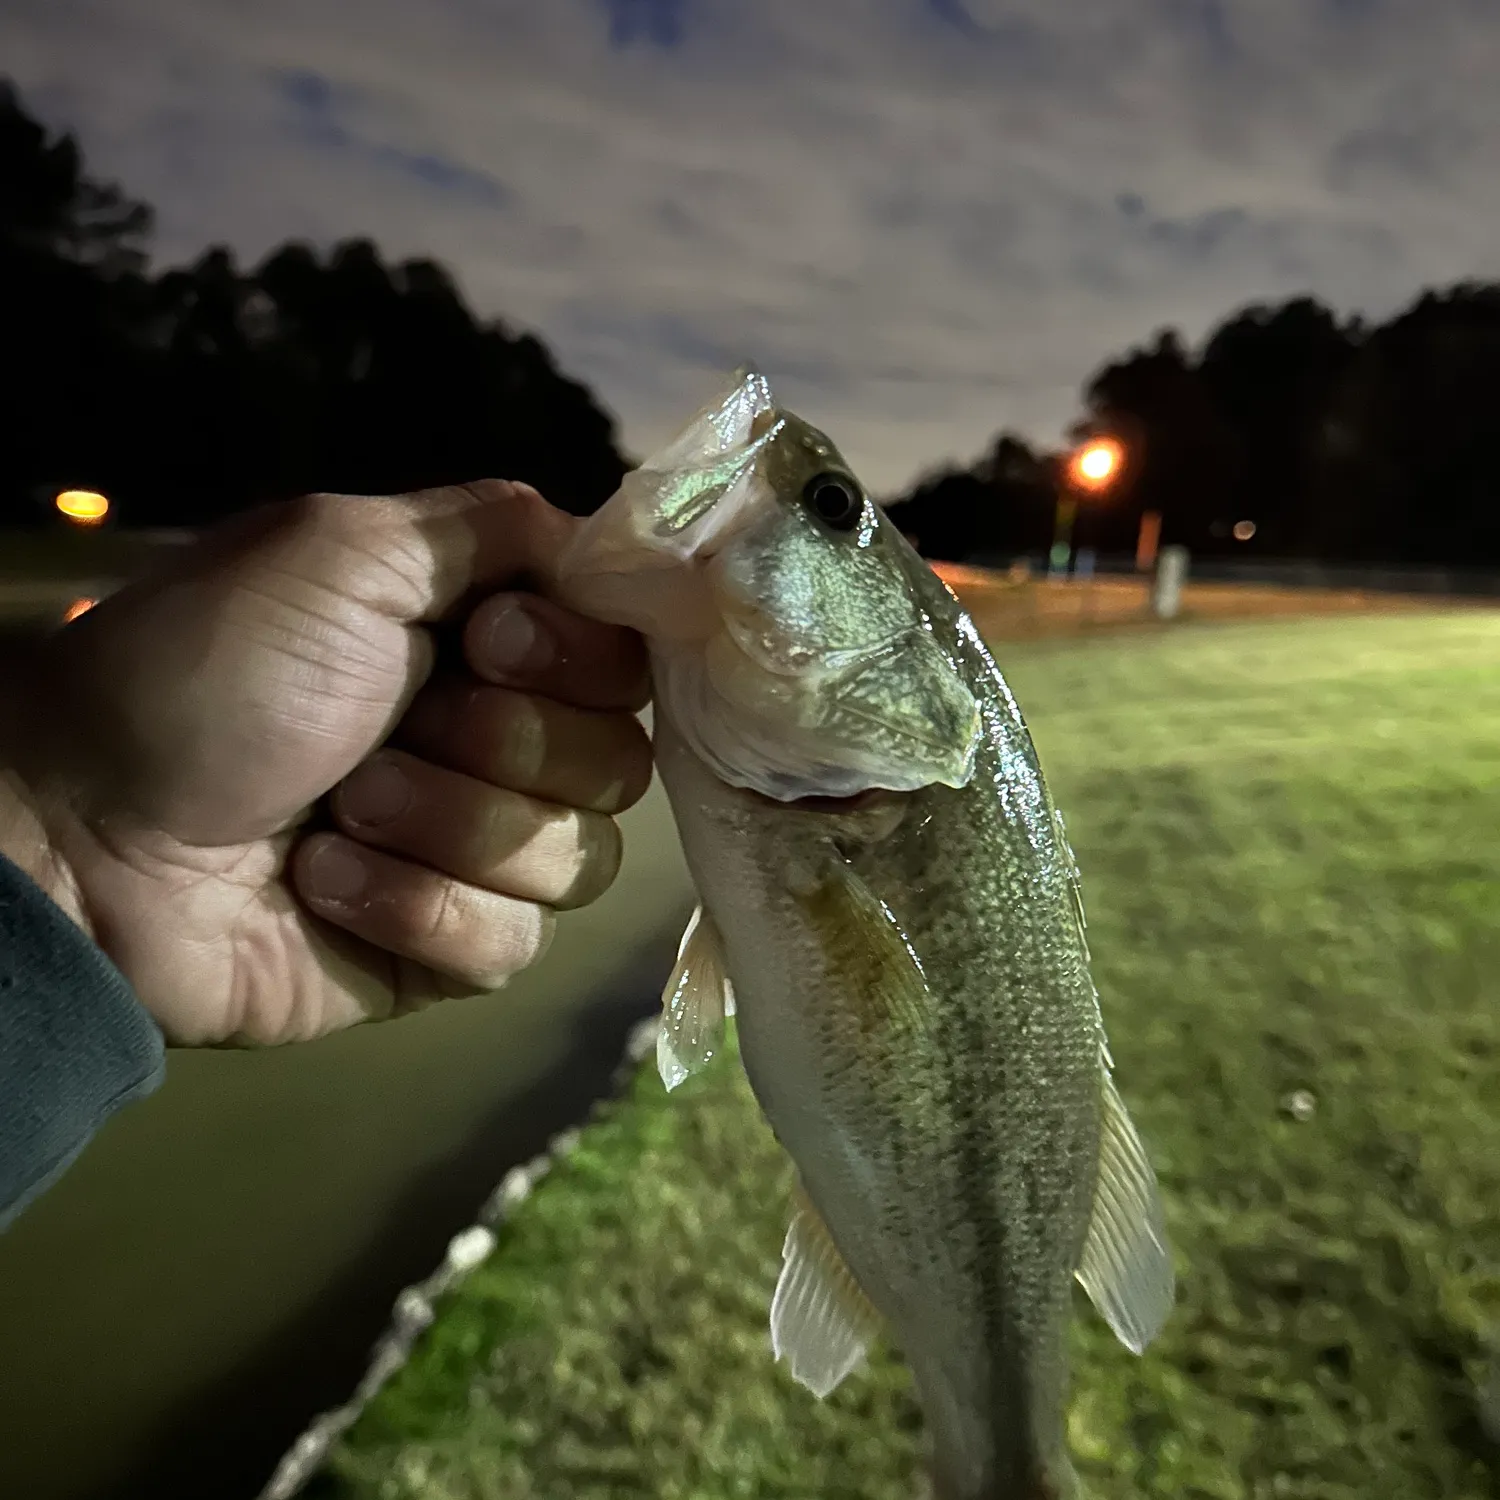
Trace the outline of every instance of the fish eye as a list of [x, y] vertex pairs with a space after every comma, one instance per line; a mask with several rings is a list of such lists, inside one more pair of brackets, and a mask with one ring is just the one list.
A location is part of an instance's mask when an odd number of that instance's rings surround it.
[[846, 532], [853, 530], [864, 511], [864, 497], [856, 485], [845, 476], [835, 473], [822, 473], [807, 482], [803, 492], [803, 502], [813, 515], [832, 530]]

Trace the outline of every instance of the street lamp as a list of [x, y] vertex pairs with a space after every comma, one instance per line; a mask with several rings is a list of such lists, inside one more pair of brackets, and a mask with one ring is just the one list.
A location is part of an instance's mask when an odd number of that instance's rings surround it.
[[79, 489], [67, 489], [57, 494], [54, 500], [54, 506], [61, 515], [74, 524], [85, 526], [93, 526], [102, 523], [109, 513], [110, 503], [107, 497], [98, 492]]
[[1066, 465], [1063, 490], [1058, 499], [1053, 543], [1049, 559], [1049, 570], [1054, 576], [1066, 573], [1072, 550], [1072, 533], [1079, 503], [1085, 496], [1100, 496], [1107, 492], [1118, 477], [1124, 458], [1123, 445], [1114, 437], [1100, 436], [1088, 440], [1071, 455]]
[[1117, 473], [1123, 457], [1121, 446], [1117, 440], [1105, 437], [1091, 440], [1076, 452], [1071, 463], [1071, 477], [1076, 487], [1091, 492], [1103, 491], [1110, 485]]

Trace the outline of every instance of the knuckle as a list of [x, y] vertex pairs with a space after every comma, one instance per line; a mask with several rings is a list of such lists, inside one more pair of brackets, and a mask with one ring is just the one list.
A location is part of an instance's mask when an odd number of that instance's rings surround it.
[[299, 528], [322, 534], [340, 536], [349, 528], [352, 506], [350, 497], [335, 493], [319, 491], [306, 494], [289, 502], [293, 518]]
[[414, 905], [412, 916], [412, 936], [424, 946], [436, 950], [445, 949], [461, 942], [470, 916], [470, 903], [458, 882], [445, 878], [423, 878], [421, 893]]
[[595, 783], [600, 789], [590, 804], [602, 813], [619, 813], [632, 806], [644, 796], [652, 779], [654, 764], [650, 741], [641, 725], [631, 717], [618, 716], [619, 733], [609, 736], [606, 750], [596, 750]]
[[650, 786], [654, 770], [653, 752], [649, 738], [640, 723], [632, 718], [628, 748], [621, 759], [627, 771], [621, 809], [632, 806], [645, 795]]
[[503, 482], [511, 503], [523, 519], [546, 523], [550, 523], [556, 512], [539, 490], [525, 482], [512, 480]]
[[409, 940], [412, 951], [432, 968], [494, 988], [538, 960], [550, 945], [553, 914], [546, 906], [478, 889], [451, 879], [435, 879], [414, 912]]
[[492, 872], [502, 869], [532, 835], [538, 821], [536, 810], [530, 799], [511, 789], [497, 788], [480, 798], [469, 826], [470, 858], [476, 869]]
[[523, 968], [532, 966], [541, 960], [550, 948], [556, 931], [556, 913], [552, 908], [541, 905], [531, 907], [534, 918], [523, 961], [519, 966]]
[[555, 927], [555, 913], [546, 905], [510, 900], [506, 914], [492, 923], [489, 952], [477, 956], [470, 971], [475, 979], [491, 988], [499, 988], [513, 976], [537, 963], [550, 947]]
[[574, 908], [588, 904], [597, 899], [612, 885], [619, 871], [623, 855], [623, 842], [619, 828], [613, 819], [598, 813], [579, 812], [573, 871], [559, 902], [562, 907]]
[[482, 506], [510, 500], [514, 486], [507, 480], [491, 477], [486, 477], [460, 483], [433, 493], [438, 493], [457, 498], [460, 503], [466, 506]]
[[315, 491], [291, 502], [296, 532], [312, 539], [322, 570], [339, 579], [355, 603], [390, 613], [418, 612], [425, 600], [432, 566], [429, 547], [398, 497], [358, 496]]
[[493, 707], [494, 754], [497, 774], [524, 788], [535, 784], [548, 763], [550, 738], [547, 721], [547, 710], [540, 700], [520, 692], [501, 690], [491, 700]]

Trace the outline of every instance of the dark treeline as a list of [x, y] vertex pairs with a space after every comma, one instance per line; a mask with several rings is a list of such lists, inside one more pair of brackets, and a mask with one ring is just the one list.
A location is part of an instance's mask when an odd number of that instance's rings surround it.
[[[1122, 440], [1127, 462], [1103, 503], [1084, 502], [1077, 540], [1109, 553], [1133, 551], [1142, 512], [1162, 513], [1162, 541], [1183, 543], [1195, 552], [1343, 560], [1496, 566], [1500, 555], [1500, 285], [1463, 284], [1441, 294], [1429, 292], [1385, 325], [1343, 320], [1311, 297], [1245, 309], [1221, 324], [1194, 358], [1172, 331], [1100, 370], [1085, 389], [1089, 415], [1075, 436], [1107, 433]], [[954, 558], [1045, 552], [1066, 456], [1036, 453], [1007, 436], [975, 467], [936, 472], [891, 509], [929, 555]], [[1243, 519], [1256, 525], [1250, 542], [1236, 542], [1231, 529]]]
[[[294, 243], [244, 271], [220, 248], [185, 269], [147, 273], [150, 209], [87, 176], [72, 138], [52, 138], [0, 81], [0, 320], [7, 373], [0, 471], [0, 526], [41, 522], [58, 487], [103, 489], [127, 524], [195, 524], [261, 499], [321, 489], [380, 494], [495, 474], [529, 480], [571, 511], [588, 512], [614, 489], [625, 468], [611, 421], [583, 386], [562, 376], [540, 341], [476, 319], [443, 269], [427, 259], [387, 265], [369, 241], [347, 241], [324, 258]], [[1163, 514], [1162, 538], [1203, 553], [1497, 566], [1500, 555], [1500, 286], [1467, 284], [1421, 299], [1381, 327], [1340, 318], [1310, 297], [1236, 313], [1193, 355], [1172, 332], [1102, 368], [1085, 389], [1087, 416], [1076, 434], [1111, 433], [1123, 442], [1127, 463], [1104, 500], [1082, 506], [1074, 539], [1108, 553], [1131, 551], [1144, 510]], [[1043, 553], [1049, 545], [1067, 455], [1039, 452], [1007, 433], [973, 466], [935, 471], [892, 508], [928, 555], [956, 559]], [[1239, 520], [1256, 523], [1249, 543], [1232, 538]]]
[[0, 526], [41, 522], [58, 487], [92, 488], [109, 494], [125, 524], [195, 524], [259, 500], [318, 490], [384, 494], [494, 474], [529, 481], [566, 508], [586, 513], [613, 491], [625, 469], [610, 420], [583, 386], [560, 375], [541, 342], [476, 320], [443, 268], [425, 259], [387, 266], [369, 241], [351, 240], [323, 260], [302, 244], [282, 247], [252, 270], [239, 270], [227, 250], [211, 250], [189, 268], [148, 275], [144, 252], [151, 226], [150, 209], [87, 177], [74, 140], [53, 137], [23, 109], [13, 89], [0, 82], [0, 318], [7, 371], [0, 469]]

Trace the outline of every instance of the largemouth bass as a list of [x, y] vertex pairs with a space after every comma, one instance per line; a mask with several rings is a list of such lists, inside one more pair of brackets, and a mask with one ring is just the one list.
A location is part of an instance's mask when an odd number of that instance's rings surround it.
[[935, 1489], [946, 1500], [1056, 1500], [1076, 1493], [1065, 1440], [1067, 1330], [1075, 1275], [1123, 1343], [1139, 1353], [1157, 1332], [1174, 1302], [1173, 1273], [1153, 1171], [1117, 1091], [1087, 950], [1076, 866], [1022, 716], [998, 668], [958, 601], [873, 503], [828, 438], [775, 403], [765, 379], [749, 369], [672, 444], [642, 466], [580, 531], [563, 568], [566, 595], [580, 609], [642, 631], [651, 648], [656, 756], [700, 900], [666, 991], [657, 1060], [669, 1089], [718, 1051], [726, 1014], [734, 1013], [746, 1075], [800, 1179], [770, 1316], [773, 1348], [797, 1380], [823, 1397], [859, 1364], [883, 1319], [909, 1364], [931, 1437]]

